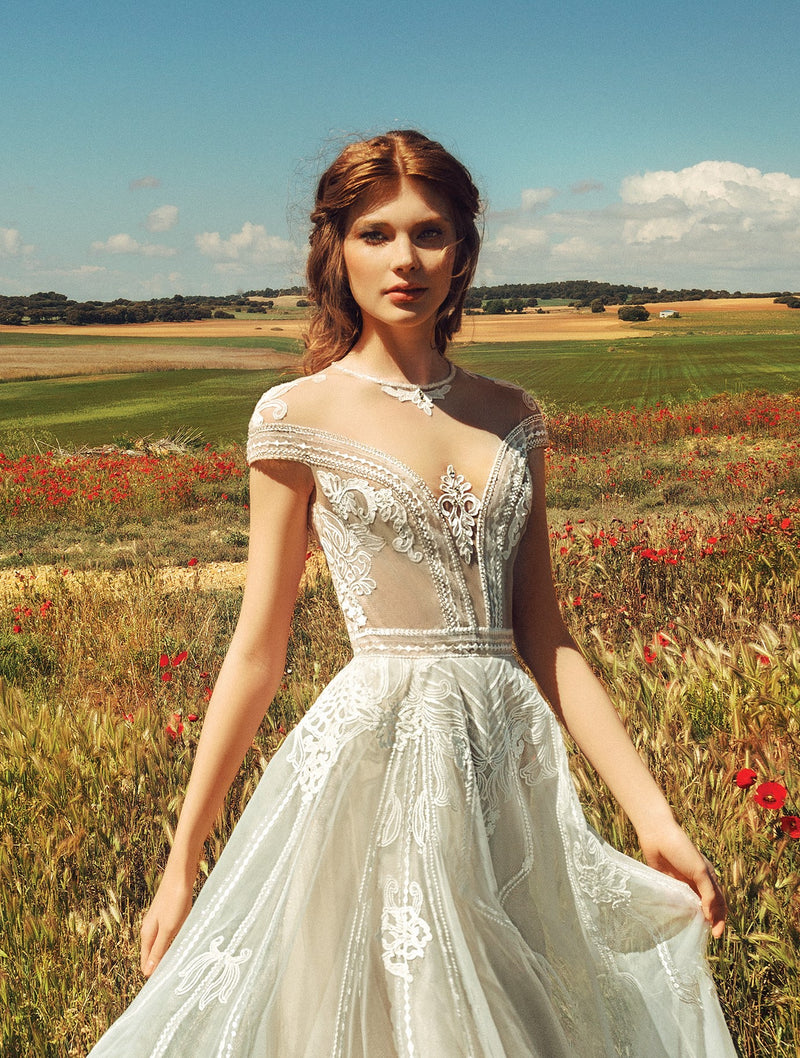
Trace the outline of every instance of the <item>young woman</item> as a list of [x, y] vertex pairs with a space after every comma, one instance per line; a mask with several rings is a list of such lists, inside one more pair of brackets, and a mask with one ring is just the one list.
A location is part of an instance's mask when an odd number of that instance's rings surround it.
[[[92, 1055], [293, 1058], [613, 1058], [721, 1058], [734, 1055], [703, 956], [707, 934], [721, 935], [726, 907], [713, 870], [684, 834], [564, 626], [552, 582], [544, 504], [544, 424], [536, 404], [520, 389], [463, 371], [446, 358], [476, 264], [478, 196], [467, 170], [440, 146], [417, 132], [393, 132], [347, 147], [320, 179], [313, 217], [308, 285], [316, 307], [307, 338], [306, 376], [268, 390], [256, 407], [250, 428], [251, 528], [248, 578], [240, 620], [212, 697], [167, 869], [142, 928], [142, 970], [151, 980]], [[294, 599], [304, 562], [309, 522], [326, 556], [355, 653], [277, 752], [191, 913], [192, 888], [204, 840], [282, 676]], [[601, 774], [635, 826], [648, 867], [613, 850], [587, 826], [576, 797], [556, 716]], [[535, 676], [535, 685], [515, 660], [514, 647]]]

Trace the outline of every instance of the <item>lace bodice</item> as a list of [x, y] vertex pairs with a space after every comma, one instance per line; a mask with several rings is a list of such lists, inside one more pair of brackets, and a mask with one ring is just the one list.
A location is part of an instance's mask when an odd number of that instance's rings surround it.
[[[250, 423], [247, 454], [249, 463], [273, 459], [299, 461], [311, 468], [315, 486], [310, 512], [310, 524], [325, 554], [355, 652], [365, 649], [412, 652], [423, 644], [429, 651], [437, 635], [451, 648], [460, 641], [473, 653], [478, 640], [494, 653], [492, 643], [508, 642], [511, 613], [510, 583], [515, 554], [530, 510], [531, 485], [526, 456], [530, 448], [547, 444], [541, 411], [523, 391], [492, 382], [518, 420], [503, 434], [485, 444], [495, 443], [495, 456], [480, 492], [464, 474], [459, 460], [444, 458], [438, 488], [391, 451], [322, 426], [314, 409], [346, 402], [360, 381], [329, 371], [276, 386], [261, 396]], [[423, 432], [428, 420], [415, 408], [403, 408], [383, 394], [386, 414], [414, 414], [417, 428]], [[396, 422], [398, 431], [414, 421]], [[437, 406], [433, 415], [448, 414]]]

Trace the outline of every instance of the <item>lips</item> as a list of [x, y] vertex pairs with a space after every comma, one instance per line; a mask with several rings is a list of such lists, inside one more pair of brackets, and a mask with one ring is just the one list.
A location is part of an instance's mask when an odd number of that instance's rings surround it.
[[385, 293], [392, 301], [402, 303], [416, 300], [426, 292], [426, 288], [422, 286], [399, 284], [385, 291]]

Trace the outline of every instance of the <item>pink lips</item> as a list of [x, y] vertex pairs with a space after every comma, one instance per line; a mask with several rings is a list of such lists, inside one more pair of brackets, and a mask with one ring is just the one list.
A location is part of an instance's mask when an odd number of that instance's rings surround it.
[[426, 288], [420, 286], [402, 285], [398, 285], [387, 290], [386, 293], [393, 301], [402, 303], [416, 300], [425, 293]]

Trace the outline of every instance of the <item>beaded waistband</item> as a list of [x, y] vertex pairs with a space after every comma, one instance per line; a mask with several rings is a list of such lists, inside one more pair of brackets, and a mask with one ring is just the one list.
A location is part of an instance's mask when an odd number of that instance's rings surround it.
[[511, 629], [476, 628], [450, 629], [405, 629], [381, 628], [356, 632], [351, 639], [354, 655], [411, 656], [490, 656], [513, 657], [513, 633]]

